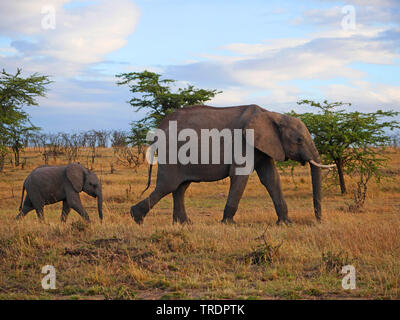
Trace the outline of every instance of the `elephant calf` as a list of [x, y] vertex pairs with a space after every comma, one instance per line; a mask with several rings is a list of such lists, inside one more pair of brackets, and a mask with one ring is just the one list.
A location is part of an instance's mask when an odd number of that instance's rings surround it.
[[[75, 163], [64, 166], [40, 166], [32, 171], [24, 181], [21, 199], [20, 211], [16, 218], [18, 219], [23, 217], [34, 208], [40, 221], [44, 219], [43, 210], [44, 205], [63, 201], [63, 205], [61, 219], [62, 223], [66, 221], [71, 208], [78, 212], [86, 221], [90, 221], [89, 217], [85, 209], [83, 208], [79, 194], [82, 191], [93, 197], [97, 197], [98, 209], [99, 216], [102, 221], [102, 190], [101, 185], [95, 173], [78, 163]], [[23, 203], [25, 189], [27, 194]]]

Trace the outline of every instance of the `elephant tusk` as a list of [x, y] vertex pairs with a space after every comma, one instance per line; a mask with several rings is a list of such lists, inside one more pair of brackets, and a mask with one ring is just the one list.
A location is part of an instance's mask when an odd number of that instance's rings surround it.
[[337, 165], [335, 164], [330, 165], [326, 165], [320, 164], [318, 163], [313, 160], [309, 160], [310, 163], [315, 166], [321, 168], [325, 169], [329, 169], [334, 167]]

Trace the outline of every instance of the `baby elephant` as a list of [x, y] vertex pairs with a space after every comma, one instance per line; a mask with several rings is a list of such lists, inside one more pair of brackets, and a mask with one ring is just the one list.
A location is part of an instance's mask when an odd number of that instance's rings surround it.
[[[86, 211], [83, 207], [79, 196], [79, 192], [83, 191], [93, 197], [97, 197], [98, 209], [99, 216], [102, 221], [102, 190], [101, 185], [95, 173], [78, 163], [75, 163], [64, 166], [41, 166], [33, 170], [25, 180], [23, 186], [20, 208], [20, 211], [16, 218], [18, 219], [23, 217], [30, 211], [35, 209], [39, 220], [44, 220], [43, 211], [43, 206], [47, 204], [52, 204], [63, 200], [61, 221], [65, 222], [69, 213], [71, 208], [78, 212], [86, 221], [90, 221], [89, 217]], [[24, 196], [24, 189], [28, 193], [22, 206]]]

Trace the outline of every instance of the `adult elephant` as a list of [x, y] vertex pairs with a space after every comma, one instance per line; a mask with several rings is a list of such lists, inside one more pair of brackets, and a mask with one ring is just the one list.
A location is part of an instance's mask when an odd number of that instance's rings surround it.
[[[176, 120], [176, 130], [191, 129], [195, 131], [200, 140], [202, 129], [232, 130], [239, 129], [244, 133], [249, 129], [253, 129], [254, 135], [253, 143], [254, 147], [254, 167], [262, 184], [266, 187], [273, 201], [278, 218], [277, 223], [290, 223], [287, 206], [282, 193], [279, 174], [274, 161], [296, 160], [304, 164], [310, 162], [313, 191], [314, 214], [317, 220], [321, 220], [321, 168], [328, 167], [320, 164], [320, 156], [313, 142], [311, 135], [302, 121], [293, 117], [265, 110], [256, 105], [250, 105], [220, 108], [199, 105], [183, 108], [167, 116], [158, 127], [165, 132], [166, 138], [167, 159], [171, 159], [168, 153], [170, 141], [170, 123]], [[230, 187], [227, 201], [224, 211], [222, 222], [232, 222], [250, 174], [240, 175], [235, 174], [239, 164], [234, 161], [230, 164], [195, 164], [191, 163], [183, 164], [179, 162], [175, 164], [167, 163], [158, 165], [158, 169], [156, 187], [149, 197], [132, 206], [130, 212], [135, 221], [140, 224], [147, 213], [158, 201], [169, 193], [173, 193], [173, 221], [183, 223], [189, 221], [184, 207], [184, 194], [191, 182], [215, 181], [230, 177]], [[150, 186], [152, 165], [150, 165], [148, 183], [146, 189]], [[224, 146], [220, 147], [220, 160], [224, 157]], [[243, 147], [247, 142], [244, 134], [241, 136]], [[178, 149], [184, 142], [178, 142]], [[200, 146], [202, 142], [198, 141], [197, 145]]]

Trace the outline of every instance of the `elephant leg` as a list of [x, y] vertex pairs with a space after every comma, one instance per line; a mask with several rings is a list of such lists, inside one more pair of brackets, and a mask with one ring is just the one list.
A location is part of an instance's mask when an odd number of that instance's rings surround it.
[[231, 184], [230, 182], [230, 188], [226, 205], [224, 211], [223, 218], [221, 222], [226, 223], [234, 223], [233, 218], [238, 208], [239, 203], [247, 183], [249, 176], [247, 175], [230, 175]]
[[167, 190], [156, 186], [155, 190], [148, 197], [141, 201], [137, 204], [131, 207], [130, 212], [136, 223], [140, 224], [142, 223], [144, 218], [151, 208], [153, 208], [163, 197], [172, 192], [174, 191], [172, 190]]
[[65, 200], [64, 199], [63, 204], [61, 218], [61, 220], [62, 222], [66, 222], [68, 215], [71, 209], [71, 207], [69, 206], [67, 201]]
[[176, 223], [176, 222], [183, 223], [190, 223], [190, 219], [188, 219], [185, 208], [184, 200], [184, 196], [185, 192], [189, 186], [191, 182], [184, 182], [178, 187], [176, 191], [173, 192], [173, 222]]
[[40, 207], [35, 209], [37, 214], [37, 216], [40, 221], [44, 221], [44, 213], [43, 206]]
[[45, 202], [42, 197], [39, 191], [40, 190], [35, 189], [30, 191], [29, 198], [32, 204], [32, 207], [35, 209], [38, 219], [41, 221], [45, 220], [44, 219], [43, 209]]
[[74, 193], [68, 198], [67, 199], [67, 205], [71, 208], [75, 210], [78, 214], [88, 222], [90, 222], [90, 219], [86, 211], [83, 207], [78, 193]]
[[288, 217], [288, 211], [286, 202], [284, 199], [281, 187], [280, 178], [277, 168], [273, 159], [269, 158], [267, 160], [257, 167], [256, 166], [256, 171], [261, 182], [265, 186], [273, 201], [274, 205], [278, 218], [277, 224], [284, 222], [285, 224], [292, 223]]
[[26, 216], [28, 212], [34, 210], [33, 204], [32, 203], [28, 196], [27, 196], [24, 201], [23, 207], [22, 208], [19, 213], [16, 217], [16, 219], [20, 219]]

